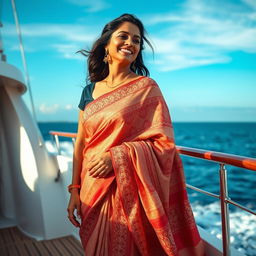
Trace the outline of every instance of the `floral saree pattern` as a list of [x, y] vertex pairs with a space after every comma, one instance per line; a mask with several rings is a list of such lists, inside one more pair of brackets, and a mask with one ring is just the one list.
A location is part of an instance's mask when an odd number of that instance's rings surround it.
[[[185, 184], [182, 163], [175, 145], [172, 125], [167, 105], [157, 84], [149, 77], [140, 77], [123, 85], [89, 103], [84, 110], [83, 117], [83, 124], [85, 132], [85, 147], [83, 153], [83, 164], [81, 176], [81, 187], [80, 196], [81, 200], [82, 220], [80, 235], [86, 256], [133, 256], [137, 255], [150, 256], [172, 255], [176, 256], [200, 256], [204, 255], [203, 245], [199, 235], [188, 199]], [[106, 178], [92, 178], [86, 170], [86, 163], [95, 159], [102, 153], [110, 150], [114, 172]]]

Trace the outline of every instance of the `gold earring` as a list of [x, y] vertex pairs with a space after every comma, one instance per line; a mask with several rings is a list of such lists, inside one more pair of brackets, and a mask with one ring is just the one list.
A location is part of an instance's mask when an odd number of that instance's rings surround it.
[[107, 49], [105, 51], [104, 59], [103, 57], [103, 61], [106, 65], [108, 63], [108, 59], [109, 53]]

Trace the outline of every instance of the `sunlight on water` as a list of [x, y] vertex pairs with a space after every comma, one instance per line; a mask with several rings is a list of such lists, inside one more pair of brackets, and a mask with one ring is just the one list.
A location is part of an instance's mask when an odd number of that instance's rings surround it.
[[[60, 150], [62, 151], [60, 151], [62, 155], [67, 156], [72, 156], [73, 154], [73, 146], [72, 142], [64, 141], [65, 142], [60, 142]], [[55, 145], [50, 141], [45, 141], [46, 149], [47, 147], [48, 152], [55, 153], [57, 153], [57, 149]]]
[[[237, 209], [234, 211], [230, 211], [230, 230], [231, 238], [230, 236], [231, 245], [238, 250], [246, 255], [251, 256], [256, 256], [256, 217], [253, 215], [243, 211]], [[210, 233], [221, 239], [221, 225], [220, 210], [220, 206], [219, 202], [215, 202], [204, 206], [200, 205], [200, 201], [195, 203], [192, 203], [192, 207], [197, 224]]]

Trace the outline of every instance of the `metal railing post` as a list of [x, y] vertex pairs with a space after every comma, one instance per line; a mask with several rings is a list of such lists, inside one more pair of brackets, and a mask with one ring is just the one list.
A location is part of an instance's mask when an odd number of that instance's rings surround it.
[[62, 153], [60, 151], [60, 146], [59, 139], [58, 135], [54, 135], [55, 143], [57, 150], [58, 154]]
[[75, 144], [76, 140], [75, 138], [72, 138], [73, 150], [75, 148]]
[[[60, 147], [59, 139], [58, 135], [54, 135], [55, 143], [57, 150], [58, 154], [60, 155], [61, 152]], [[54, 180], [56, 181], [54, 182], [58, 182], [60, 179], [61, 173], [59, 167], [58, 169], [57, 176], [56, 176]]]
[[229, 208], [227, 200], [228, 200], [227, 178], [227, 173], [226, 171], [225, 166], [222, 162], [220, 165], [219, 173], [220, 181], [220, 195], [221, 211], [222, 231], [223, 256], [230, 256], [230, 234], [229, 215]]

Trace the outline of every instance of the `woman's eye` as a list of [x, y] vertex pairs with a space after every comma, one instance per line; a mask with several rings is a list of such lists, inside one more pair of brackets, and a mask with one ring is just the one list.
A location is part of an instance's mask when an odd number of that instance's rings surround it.
[[[129, 36], [125, 34], [121, 34], [117, 36], [123, 40], [127, 40]], [[134, 44], [140, 44], [140, 39], [134, 38], [133, 41]]]
[[133, 40], [135, 44], [140, 44], [140, 40], [139, 39], [135, 39]]
[[118, 36], [122, 39], [127, 39], [127, 35], [120, 35]]

